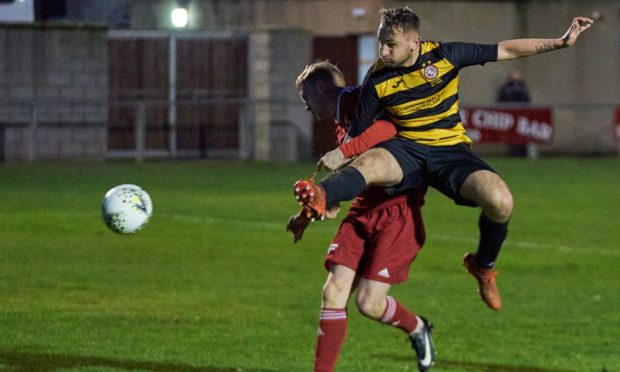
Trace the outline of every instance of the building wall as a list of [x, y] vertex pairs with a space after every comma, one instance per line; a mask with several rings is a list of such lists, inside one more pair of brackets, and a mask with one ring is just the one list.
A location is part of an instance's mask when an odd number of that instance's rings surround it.
[[[575, 14], [588, 16], [599, 10], [604, 18], [584, 34], [573, 48], [524, 59], [467, 68], [461, 74], [460, 100], [463, 106], [494, 104], [497, 90], [511, 69], [523, 70], [535, 105], [551, 105], [554, 109], [556, 133], [554, 143], [540, 148], [543, 153], [605, 153], [617, 151], [611, 135], [612, 107], [620, 102], [620, 0], [565, 1], [415, 1], [375, 0], [190, 0], [190, 29], [211, 30], [243, 30], [252, 33], [249, 51], [249, 104], [243, 117], [248, 152], [242, 154], [249, 158], [291, 160], [309, 156], [312, 133], [310, 116], [299, 102], [292, 82], [305, 64], [312, 62], [312, 36], [372, 35], [376, 32], [379, 8], [409, 5], [422, 17], [422, 38], [441, 41], [454, 40], [494, 43], [500, 40], [522, 37], [561, 37]], [[0, 25], [0, 159], [12, 160], [84, 156], [100, 158], [105, 157], [107, 137], [107, 30], [99, 25]], [[176, 4], [175, 0], [136, 0], [129, 2], [119, 0], [114, 3], [130, 7], [128, 20], [132, 29], [170, 29], [169, 13]]]
[[289, 30], [263, 30], [254, 32], [250, 38], [249, 79], [249, 102], [244, 120], [244, 129], [250, 132], [246, 137], [251, 138], [250, 157], [261, 160], [291, 161], [309, 158], [312, 135], [312, 120], [304, 111], [304, 106], [300, 103], [294, 83], [298, 74], [311, 58], [312, 35], [305, 31]]
[[4, 132], [0, 138], [0, 158], [7, 161], [83, 157], [104, 159], [106, 149], [107, 103], [107, 29], [102, 27], [30, 24], [26, 25], [0, 25], [0, 114], [0, 131]]
[[[593, 11], [600, 10], [605, 17], [584, 33], [572, 48], [539, 56], [526, 60], [524, 71], [530, 85], [534, 102], [555, 106], [556, 137], [553, 144], [543, 147], [543, 151], [551, 152], [574, 153], [582, 152], [597, 153], [611, 152], [617, 149], [612, 137], [612, 104], [620, 105], [620, 1], [595, 1], [584, 2], [557, 1], [533, 2], [527, 9], [527, 29], [529, 35], [559, 36], [567, 26], [567, 21], [574, 15], [582, 15], [590, 16]], [[536, 16], [541, 14], [552, 15], [546, 17], [544, 22], [536, 22]], [[559, 30], [550, 34], [549, 30]]]
[[[556, 133], [554, 144], [541, 146], [541, 153], [601, 153], [617, 151], [611, 135], [612, 106], [620, 102], [620, 0], [593, 0], [585, 2], [576, 0], [528, 1], [457, 1], [336, 0], [192, 0], [189, 7], [190, 15], [189, 27], [197, 29], [239, 29], [249, 31], [267, 28], [292, 28], [304, 30], [315, 35], [375, 34], [378, 22], [378, 13], [381, 8], [408, 5], [422, 18], [422, 38], [441, 41], [471, 41], [489, 43], [524, 37], [557, 38], [562, 36], [576, 15], [591, 16], [596, 11], [602, 12], [603, 18], [581, 36], [577, 44], [572, 48], [523, 59], [468, 68], [461, 73], [460, 101], [462, 105], [494, 105], [498, 88], [511, 70], [517, 69], [522, 71], [529, 86], [534, 105], [553, 105]], [[139, 29], [152, 28], [169, 28], [169, 12], [177, 3], [173, 0], [135, 0], [132, 4], [131, 27]]]
[[83, 0], [65, 0], [67, 10], [65, 19], [86, 22], [97, 22], [102, 24], [106, 24], [112, 29], [121, 29], [129, 27], [129, 11], [130, 7], [129, 4], [131, 0], [107, 0], [103, 1]]

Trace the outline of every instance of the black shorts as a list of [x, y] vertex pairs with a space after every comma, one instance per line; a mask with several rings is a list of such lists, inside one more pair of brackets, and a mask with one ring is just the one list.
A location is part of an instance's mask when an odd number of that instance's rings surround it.
[[419, 144], [411, 140], [400, 138], [394, 138], [377, 145], [377, 147], [384, 148], [394, 156], [403, 170], [403, 181], [396, 186], [385, 189], [391, 195], [425, 185], [430, 185], [455, 201], [458, 205], [478, 206], [475, 202], [462, 198], [458, 191], [467, 177], [472, 173], [479, 170], [488, 170], [496, 173], [488, 164], [472, 153], [468, 145], [464, 143], [450, 146], [432, 146]]

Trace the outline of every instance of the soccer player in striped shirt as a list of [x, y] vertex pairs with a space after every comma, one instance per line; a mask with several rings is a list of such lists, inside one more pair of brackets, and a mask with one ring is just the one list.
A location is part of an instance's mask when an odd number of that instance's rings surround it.
[[[465, 254], [463, 263], [467, 270], [476, 278], [483, 301], [493, 310], [500, 310], [501, 300], [495, 281], [494, 264], [507, 234], [513, 203], [512, 196], [506, 184], [491, 167], [470, 151], [471, 140], [467, 136], [460, 118], [458, 106], [458, 71], [465, 67], [489, 62], [515, 59], [572, 46], [582, 32], [590, 27], [594, 21], [584, 17], [575, 17], [566, 33], [558, 39], [522, 39], [508, 40], [489, 45], [471, 43], [422, 41], [419, 35], [419, 18], [409, 7], [382, 9], [378, 37], [380, 44], [380, 58], [369, 70], [362, 88], [354, 122], [348, 135], [355, 137], [363, 133], [381, 113], [394, 123], [398, 131], [396, 138], [383, 143], [365, 153], [348, 166], [318, 184], [311, 183], [312, 194], [296, 195], [318, 217], [323, 216], [326, 209], [341, 201], [352, 199], [370, 185], [394, 186], [387, 191], [396, 192], [425, 184], [430, 185], [454, 200], [456, 204], [482, 208], [478, 223], [480, 236], [477, 252]], [[339, 148], [327, 153], [318, 164], [334, 171], [344, 165], [348, 160]]]

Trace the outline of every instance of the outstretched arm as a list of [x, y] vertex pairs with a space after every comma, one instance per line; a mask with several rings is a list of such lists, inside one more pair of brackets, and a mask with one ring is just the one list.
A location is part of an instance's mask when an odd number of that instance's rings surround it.
[[585, 17], [575, 17], [566, 33], [561, 38], [553, 39], [519, 39], [502, 41], [498, 45], [498, 54], [497, 61], [515, 59], [572, 46], [576, 41], [579, 35], [593, 24], [593, 20]]
[[384, 141], [388, 140], [396, 135], [397, 131], [392, 123], [382, 120], [377, 120], [368, 128], [359, 135], [322, 156], [317, 165], [319, 170], [324, 168], [329, 170], [334, 171], [340, 168], [350, 161], [353, 157], [358, 156], [377, 144]]

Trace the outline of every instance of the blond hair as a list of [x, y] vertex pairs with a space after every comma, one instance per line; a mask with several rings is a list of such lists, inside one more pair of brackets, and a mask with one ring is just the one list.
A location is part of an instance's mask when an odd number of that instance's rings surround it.
[[338, 67], [328, 61], [320, 61], [306, 66], [302, 73], [298, 77], [296, 81], [296, 87], [299, 89], [303, 83], [312, 82], [323, 81], [338, 87], [345, 87], [345, 81], [344, 76]]

